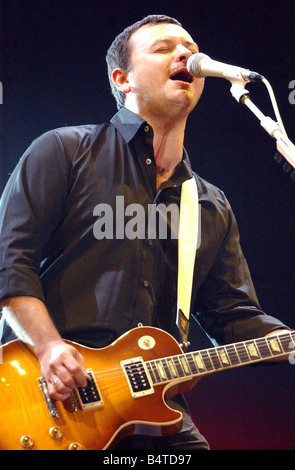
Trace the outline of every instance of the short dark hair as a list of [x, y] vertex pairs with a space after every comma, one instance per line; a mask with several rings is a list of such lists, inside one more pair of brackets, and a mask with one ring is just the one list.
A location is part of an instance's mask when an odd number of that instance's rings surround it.
[[106, 59], [108, 72], [108, 76], [112, 93], [115, 98], [117, 104], [117, 108], [120, 109], [124, 104], [125, 98], [125, 94], [117, 89], [112, 79], [112, 73], [114, 69], [119, 68], [124, 72], [128, 72], [130, 63], [129, 64], [130, 57], [129, 40], [133, 33], [143, 26], [148, 25], [154, 25], [163, 23], [174, 24], [182, 27], [181, 23], [174, 18], [164, 15], [150, 15], [126, 28], [116, 37], [107, 52]]

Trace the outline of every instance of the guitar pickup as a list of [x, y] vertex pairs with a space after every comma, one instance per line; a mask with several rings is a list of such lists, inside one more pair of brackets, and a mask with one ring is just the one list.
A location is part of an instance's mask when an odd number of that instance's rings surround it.
[[137, 398], [152, 394], [154, 393], [154, 391], [148, 371], [141, 357], [129, 359], [120, 362], [123, 369], [125, 375], [133, 398]]
[[91, 378], [91, 380], [88, 380], [86, 387], [80, 387], [76, 389], [75, 394], [79, 402], [81, 408], [84, 410], [103, 407], [104, 403], [101, 397], [101, 395], [92, 369], [87, 369], [87, 373]]

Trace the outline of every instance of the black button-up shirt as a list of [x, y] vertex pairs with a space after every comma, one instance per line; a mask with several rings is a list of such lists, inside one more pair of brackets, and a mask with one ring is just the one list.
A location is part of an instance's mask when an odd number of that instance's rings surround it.
[[[44, 301], [57, 327], [63, 336], [85, 344], [96, 346], [105, 345], [124, 332], [140, 323], [169, 329], [175, 324], [177, 272], [177, 240], [168, 234], [167, 238], [145, 236], [147, 228], [136, 225], [131, 204], [140, 204], [147, 218], [151, 204], [179, 205], [181, 184], [193, 175], [186, 151], [174, 175], [157, 190], [156, 183], [156, 167], [153, 150], [153, 131], [147, 122], [123, 107], [108, 124], [67, 127], [48, 132], [34, 141], [22, 157], [5, 188], [0, 204], [0, 299], [16, 296], [34, 296]], [[195, 175], [201, 208], [201, 245], [197, 252], [192, 303], [192, 311], [209, 336], [219, 342], [229, 342], [260, 335], [282, 326], [279, 321], [263, 313], [258, 303], [247, 266], [240, 247], [238, 231], [231, 208], [222, 191]], [[108, 207], [114, 216], [109, 226], [103, 212], [102, 207]], [[134, 238], [125, 235], [129, 223], [129, 233], [134, 232]]]

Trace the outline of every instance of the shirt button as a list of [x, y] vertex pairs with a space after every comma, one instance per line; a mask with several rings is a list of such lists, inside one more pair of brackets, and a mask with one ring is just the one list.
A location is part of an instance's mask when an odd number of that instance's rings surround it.
[[149, 286], [149, 282], [146, 280], [145, 279], [143, 283], [145, 287], [148, 287]]
[[150, 128], [147, 124], [144, 128], [144, 130], [147, 134], [149, 132]]
[[152, 160], [149, 158], [146, 159], [146, 164], [149, 165], [152, 163]]

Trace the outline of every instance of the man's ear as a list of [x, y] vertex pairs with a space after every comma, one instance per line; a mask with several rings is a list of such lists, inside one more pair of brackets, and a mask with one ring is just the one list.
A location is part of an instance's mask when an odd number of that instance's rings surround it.
[[112, 78], [114, 83], [118, 89], [119, 90], [122, 92], [127, 94], [128, 93], [131, 91], [131, 87], [128, 80], [127, 73], [124, 73], [121, 69], [117, 68], [112, 72]]

